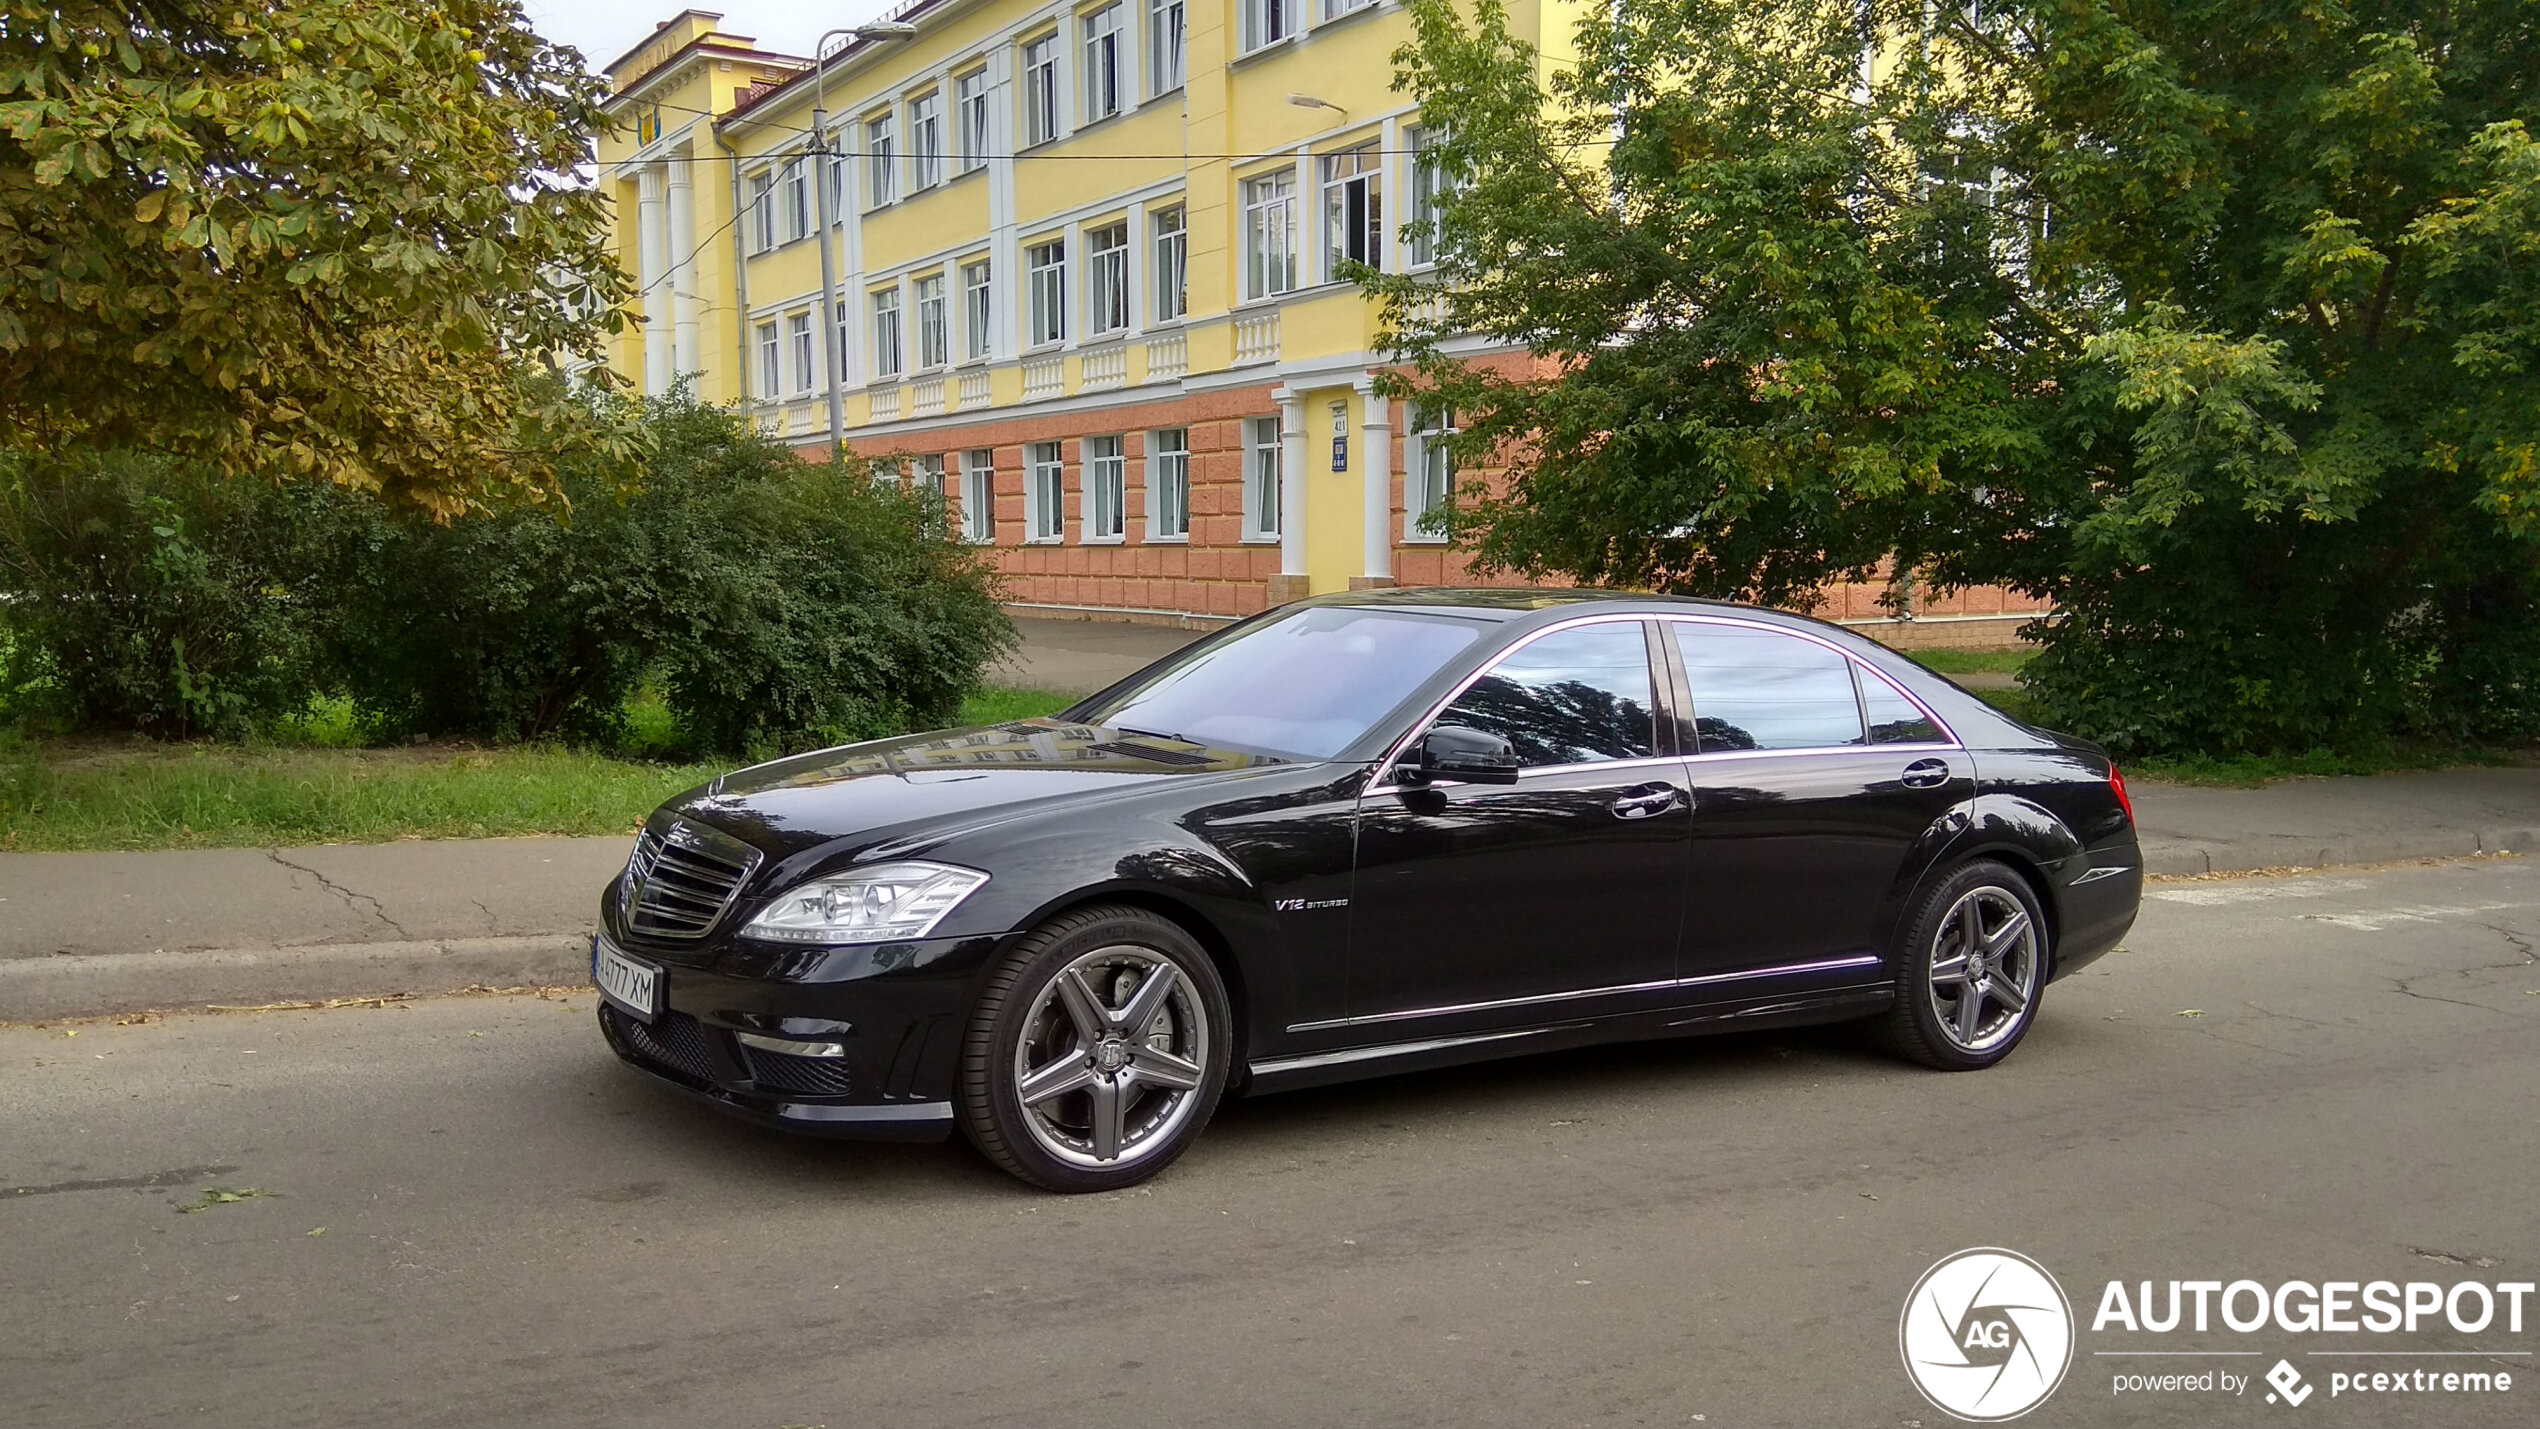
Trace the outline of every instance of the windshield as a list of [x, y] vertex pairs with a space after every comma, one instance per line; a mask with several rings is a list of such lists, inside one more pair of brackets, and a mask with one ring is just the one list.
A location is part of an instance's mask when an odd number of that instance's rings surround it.
[[1162, 669], [1075, 712], [1084, 721], [1210, 745], [1246, 747], [1311, 758], [1329, 758], [1354, 742], [1488, 628], [1482, 623], [1458, 618], [1397, 611], [1313, 606], [1268, 622]]

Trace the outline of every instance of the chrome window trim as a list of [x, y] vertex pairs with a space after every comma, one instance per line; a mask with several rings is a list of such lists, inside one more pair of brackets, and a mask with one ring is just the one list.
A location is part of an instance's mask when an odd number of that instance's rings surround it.
[[[1503, 650], [1441, 697], [1396, 740], [1375, 763], [1376, 773], [1366, 791], [1371, 794], [1430, 785], [1405, 785], [1394, 781], [1395, 763], [1409, 746], [1460, 696], [1504, 661], [1543, 638], [1572, 629], [1593, 625], [1629, 622], [1644, 625], [1653, 617], [1642, 613], [1602, 612], [1555, 622], [1529, 634]], [[1527, 774], [1648, 763], [1678, 764], [1679, 756], [1652, 756], [1647, 759], [1626, 761], [1599, 761], [1519, 770], [1521, 781]], [[1659, 673], [1653, 666], [1650, 671], [1653, 702], [1659, 698], [1656, 683]], [[1653, 736], [1656, 711], [1653, 705]]]
[[1866, 953], [1845, 957], [1703, 975], [1426, 1008], [1410, 1009], [1294, 1024], [1284, 1029], [1291, 1034], [1553, 1003], [1595, 997], [1672, 990], [1780, 976], [1839, 971], [1874, 966], [1882, 961], [1878, 955]]
[[[1923, 713], [1945, 735], [1942, 742], [1919, 741], [1913, 744], [1810, 746], [1794, 750], [1750, 751], [1717, 751], [1723, 754], [1823, 753], [1862, 750], [1888, 751], [1922, 747], [1960, 749], [1965, 747], [1950, 725], [1918, 697], [1834, 642], [1813, 633], [1755, 621], [1708, 615], [1659, 614], [1650, 618], [1669, 623], [1733, 627], [1786, 636], [1817, 645], [1842, 658], [1859, 674], [1879, 679]], [[1689, 690], [1692, 682], [1689, 669], [1686, 680]], [[1864, 714], [1864, 738], [1869, 735]], [[1705, 758], [1706, 753], [1688, 757]]]

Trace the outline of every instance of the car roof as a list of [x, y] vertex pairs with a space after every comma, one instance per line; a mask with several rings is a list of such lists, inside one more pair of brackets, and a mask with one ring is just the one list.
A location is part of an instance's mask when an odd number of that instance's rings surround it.
[[1502, 622], [1586, 605], [1636, 612], [1706, 611], [1804, 621], [1810, 618], [1770, 608], [1701, 598], [1655, 593], [1573, 588], [1429, 587], [1356, 590], [1313, 597], [1299, 604], [1364, 608], [1406, 609]]

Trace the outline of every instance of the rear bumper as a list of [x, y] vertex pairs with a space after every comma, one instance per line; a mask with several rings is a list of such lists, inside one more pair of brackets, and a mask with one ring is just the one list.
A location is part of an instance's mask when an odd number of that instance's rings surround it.
[[2106, 842], [2068, 860], [2058, 872], [2062, 881], [2058, 893], [2059, 930], [2052, 976], [2058, 979], [2085, 966], [2117, 947], [2138, 916], [2144, 880], [2141, 852], [2130, 830], [2122, 839]]

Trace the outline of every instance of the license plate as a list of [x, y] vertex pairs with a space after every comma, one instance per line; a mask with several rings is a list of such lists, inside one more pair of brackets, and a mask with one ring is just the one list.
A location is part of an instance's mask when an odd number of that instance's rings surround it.
[[648, 1023], [662, 1011], [663, 973], [661, 968], [635, 960], [603, 939], [594, 938], [593, 981], [601, 993], [624, 1011]]

